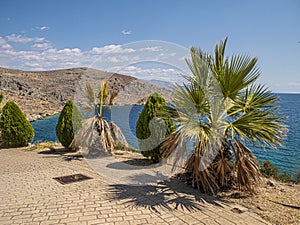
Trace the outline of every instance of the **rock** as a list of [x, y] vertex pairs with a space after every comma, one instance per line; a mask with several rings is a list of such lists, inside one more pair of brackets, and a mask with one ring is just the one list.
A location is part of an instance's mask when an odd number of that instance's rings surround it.
[[245, 211], [250, 211], [246, 208], [241, 206], [237, 207], [235, 207], [231, 209], [232, 212], [241, 214], [242, 213], [247, 212]]
[[269, 181], [268, 179], [267, 184], [273, 187], [277, 185], [276, 184], [274, 181], [270, 180]]

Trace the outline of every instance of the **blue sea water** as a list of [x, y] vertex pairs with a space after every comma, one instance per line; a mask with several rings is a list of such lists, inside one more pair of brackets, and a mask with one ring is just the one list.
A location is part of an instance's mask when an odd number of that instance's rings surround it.
[[[284, 141], [283, 146], [276, 149], [264, 149], [255, 147], [251, 147], [256, 156], [263, 161], [268, 160], [272, 162], [274, 166], [278, 167], [281, 172], [285, 171], [295, 176], [300, 170], [300, 98], [300, 94], [278, 94], [280, 98], [279, 103], [281, 114], [288, 117], [286, 123], [289, 129], [286, 140]], [[122, 130], [129, 144], [134, 147], [138, 148], [137, 140], [135, 134], [135, 128], [139, 113], [142, 111], [143, 106], [114, 106], [110, 109], [108, 108], [104, 108], [104, 118], [113, 120]], [[43, 141], [57, 141], [55, 130], [58, 118], [58, 115], [57, 115], [41, 120], [35, 121], [31, 123], [35, 131], [35, 136], [33, 142], [35, 143]]]
[[278, 149], [272, 149], [266, 148], [265, 150], [260, 148], [254, 148], [252, 149], [256, 156], [262, 161], [269, 160], [272, 164], [280, 169], [280, 172], [286, 171], [288, 173], [294, 176], [300, 172], [300, 94], [278, 94], [280, 98], [279, 101], [280, 110], [282, 115], [287, 116], [286, 122], [285, 122], [288, 127], [287, 137], [283, 143], [283, 147], [278, 147]]

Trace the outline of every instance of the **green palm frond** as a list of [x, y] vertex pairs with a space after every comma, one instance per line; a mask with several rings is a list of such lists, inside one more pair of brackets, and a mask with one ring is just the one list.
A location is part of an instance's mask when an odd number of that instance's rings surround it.
[[194, 47], [193, 46], [190, 50], [191, 55], [191, 59], [185, 58], [186, 62], [193, 75], [191, 76], [183, 76], [189, 83], [193, 83], [198, 85], [203, 88], [206, 84], [209, 76], [209, 58], [210, 58], [208, 54], [203, 52], [202, 50]]
[[[191, 75], [184, 76], [187, 82], [182, 85], [174, 85], [173, 90], [173, 101], [171, 106], [166, 109], [167, 114], [176, 120], [176, 131], [170, 135], [163, 141], [161, 149], [164, 157], [175, 157], [174, 163], [178, 162], [192, 150], [192, 155], [187, 159], [185, 170], [190, 176], [193, 183], [206, 192], [214, 192], [219, 189], [219, 185], [224, 186], [233, 179], [240, 187], [244, 187], [249, 191], [253, 191], [254, 184], [259, 181], [260, 173], [256, 158], [246, 146], [248, 142], [265, 146], [275, 147], [281, 145], [287, 129], [283, 123], [285, 118], [280, 116], [277, 105], [277, 97], [270, 91], [262, 85], [254, 85], [254, 83], [261, 74], [257, 65], [257, 59], [246, 55], [235, 55], [230, 58], [224, 55], [227, 39], [216, 45], [214, 58], [198, 48], [191, 48], [191, 59], [186, 60], [187, 64], [191, 71]], [[194, 146], [191, 150], [188, 146]]]
[[282, 144], [283, 138], [285, 137], [286, 129], [285, 125], [283, 123], [284, 118], [277, 116], [270, 115], [267, 111], [252, 110], [245, 114], [244, 114], [232, 122], [228, 124], [228, 132], [234, 137], [238, 137], [245, 141], [247, 140], [253, 143], [270, 146], [271, 147], [275, 147]]
[[238, 112], [246, 113], [253, 110], [260, 110], [267, 111], [271, 114], [274, 114], [278, 112], [278, 108], [277, 103], [278, 97], [272, 93], [272, 92], [262, 85], [252, 85], [243, 92], [237, 96], [231, 109], [230, 110], [231, 112], [240, 113]]
[[260, 76], [260, 72], [256, 65], [258, 59], [254, 58], [249, 57], [251, 56], [235, 55], [230, 59], [230, 63], [226, 63], [224, 68], [220, 73], [216, 74], [214, 67], [212, 67], [224, 96], [224, 99], [228, 97], [234, 100], [238, 93], [251, 84]]
[[225, 49], [227, 41], [227, 36], [226, 39], [220, 42], [220, 45], [217, 44], [215, 50], [215, 58], [211, 58], [210, 63], [210, 67], [216, 78], [219, 84], [225, 98], [230, 97], [228, 98], [234, 99], [238, 93], [249, 85], [253, 83], [260, 76], [260, 72], [257, 66], [257, 58], [252, 58], [246, 55], [235, 55], [230, 58], [230, 61], [225, 55]]
[[100, 84], [98, 96], [99, 102], [99, 112], [98, 117], [101, 118], [103, 113], [102, 114], [103, 109], [102, 108], [106, 101], [108, 97], [109, 91], [108, 83], [104, 81], [101, 81]]
[[227, 36], [224, 41], [220, 41], [220, 45], [216, 44], [215, 51], [215, 57], [216, 58], [212, 59], [211, 66], [212, 69], [215, 74], [222, 74], [224, 71], [225, 66], [227, 63], [228, 62], [228, 58], [226, 57], [225, 59], [225, 50], [228, 38]]

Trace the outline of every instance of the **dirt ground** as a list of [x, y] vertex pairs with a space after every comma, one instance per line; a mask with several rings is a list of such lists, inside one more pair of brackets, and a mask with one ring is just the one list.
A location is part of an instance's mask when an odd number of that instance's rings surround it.
[[260, 186], [255, 194], [251, 195], [239, 192], [239, 191], [224, 192], [219, 194], [219, 197], [239, 204], [251, 210], [273, 224], [287, 225], [294, 224], [292, 225], [300, 224], [300, 185], [292, 184], [288, 184], [282, 183], [275, 181], [276, 185], [275, 186], [271, 186], [267, 184], [268, 179], [264, 178]]
[[[254, 212], [273, 224], [280, 225], [300, 225], [300, 185], [283, 183], [275, 181], [275, 186], [270, 186], [268, 183], [269, 179], [262, 178], [262, 182], [258, 186], [256, 194], [250, 194], [236, 190], [218, 193], [218, 197], [234, 202], [243, 206]], [[145, 158], [137, 153], [129, 152], [125, 153], [120, 151], [115, 156], [121, 161], [135, 165], [140, 166], [146, 166], [152, 163]]]

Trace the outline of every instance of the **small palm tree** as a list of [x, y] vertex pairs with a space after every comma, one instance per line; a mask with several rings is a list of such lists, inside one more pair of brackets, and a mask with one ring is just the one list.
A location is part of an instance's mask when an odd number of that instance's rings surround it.
[[[127, 142], [122, 132], [118, 126], [112, 121], [108, 121], [103, 119], [103, 106], [106, 102], [109, 96], [109, 90], [107, 82], [101, 81], [99, 91], [97, 98], [96, 99], [94, 89], [88, 82], [86, 85], [86, 96], [88, 104], [86, 104], [86, 109], [91, 112], [95, 112], [95, 116], [84, 121], [81, 129], [75, 135], [73, 140], [71, 146], [75, 148], [80, 148], [87, 153], [101, 153], [101, 150], [108, 153], [112, 154], [117, 143], [122, 143], [125, 147], [129, 147], [128, 146]], [[112, 100], [109, 101], [112, 103]]]
[[[277, 97], [270, 91], [262, 85], [253, 84], [261, 74], [257, 66], [257, 59], [242, 55], [235, 55], [230, 58], [224, 56], [227, 39], [216, 45], [214, 57], [196, 48], [191, 48], [191, 59], [185, 59], [192, 73], [190, 76], [185, 76], [187, 82], [181, 86], [176, 84], [173, 89], [174, 94], [172, 106], [167, 112], [177, 121], [177, 130], [166, 138], [162, 144], [163, 158], [174, 156], [175, 160], [174, 165], [185, 158], [185, 173], [191, 179], [193, 184], [205, 192], [215, 192], [220, 188], [236, 184], [241, 188], [245, 188], [249, 191], [254, 191], [254, 185], [260, 178], [260, 171], [256, 158], [248, 147], [252, 144], [274, 147], [281, 144], [287, 130], [283, 124], [283, 117], [278, 116]], [[189, 147], [192, 142], [192, 152]]]

